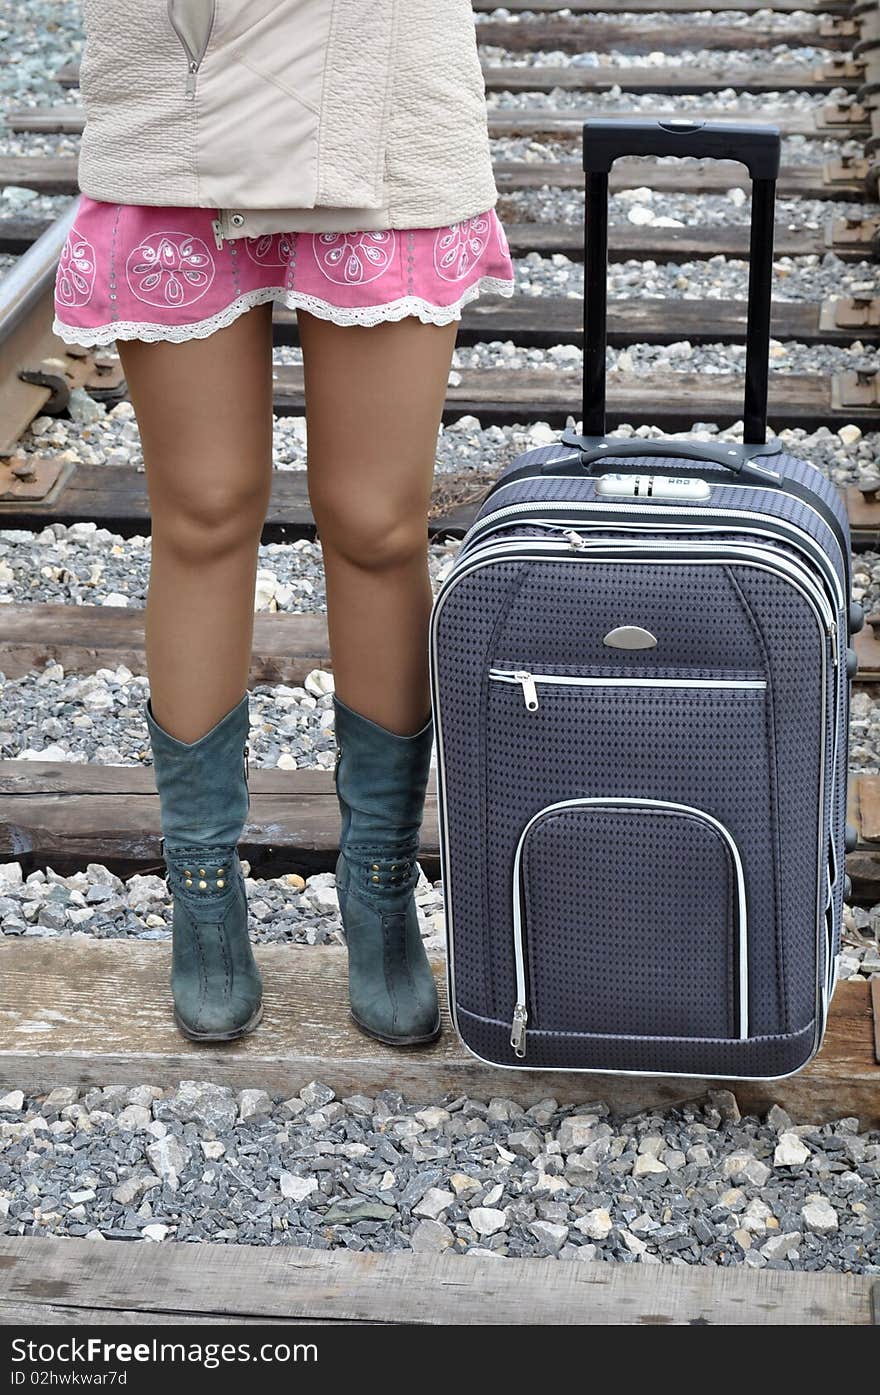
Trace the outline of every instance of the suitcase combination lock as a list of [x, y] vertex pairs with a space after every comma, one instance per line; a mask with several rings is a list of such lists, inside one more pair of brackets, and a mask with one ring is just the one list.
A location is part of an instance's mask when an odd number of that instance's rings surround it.
[[674, 477], [662, 475], [630, 475], [613, 473], [599, 476], [596, 481], [596, 493], [601, 496], [613, 495], [629, 497], [667, 499], [679, 499], [692, 502], [708, 499], [712, 489], [707, 481], [698, 477]]

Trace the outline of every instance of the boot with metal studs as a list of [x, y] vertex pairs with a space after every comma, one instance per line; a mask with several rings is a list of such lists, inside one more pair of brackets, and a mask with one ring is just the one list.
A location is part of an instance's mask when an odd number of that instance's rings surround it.
[[149, 699], [146, 704], [146, 720], [152, 747], [155, 780], [160, 800], [163, 857], [173, 906], [171, 986], [176, 1024], [189, 1040], [204, 1042], [230, 1041], [255, 1029], [262, 1015], [262, 983], [249, 939], [247, 898], [237, 846], [249, 809], [248, 768], [249, 696], [246, 692], [239, 703], [197, 741], [188, 744], [173, 737], [155, 721]]
[[397, 735], [347, 706], [334, 693], [336, 756], [334, 779], [341, 812], [340, 850], [336, 864], [336, 883], [348, 954], [348, 977], [352, 1018], [365, 1033], [389, 1045], [413, 1045], [436, 1040], [441, 1030], [438, 995], [421, 936], [413, 893], [418, 877], [417, 855], [433, 739], [433, 716], [412, 736]]

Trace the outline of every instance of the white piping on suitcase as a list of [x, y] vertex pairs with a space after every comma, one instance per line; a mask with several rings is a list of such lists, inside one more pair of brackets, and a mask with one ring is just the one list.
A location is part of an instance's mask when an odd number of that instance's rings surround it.
[[[540, 502], [510, 505], [475, 523], [462, 539], [459, 556], [464, 556], [472, 547], [485, 545], [479, 539], [484, 531], [489, 538], [499, 519], [532, 511], [531, 523], [551, 527], [560, 527], [560, 520], [535, 516], [535, 507], [560, 510], [583, 509], [592, 513], [596, 511], [645, 514], [648, 510], [637, 506], [600, 503], [589, 499], [582, 502], [545, 500]], [[841, 608], [845, 608], [849, 598], [844, 596], [843, 587], [829, 559], [816, 541], [796, 525], [780, 518], [773, 518], [772, 523], [792, 536], [795, 545], [825, 570]], [[664, 521], [670, 531], [677, 527], [682, 531], [699, 532], [733, 530], [742, 527], [740, 520], [753, 520], [767, 524], [766, 514], [742, 510], [733, 511], [721, 521], [696, 524], [686, 520], [672, 508], [657, 505], [667, 517]], [[656, 532], [656, 523], [634, 523], [630, 521], [618, 524], [603, 521], [603, 526]], [[695, 508], [688, 510], [688, 518], [693, 514], [719, 520], [719, 511]], [[773, 539], [777, 535], [759, 527], [751, 526], [743, 531]], [[584, 520], [570, 520], [581, 527], [590, 527]], [[822, 523], [821, 515], [816, 514]]]
[[564, 808], [615, 804], [630, 806], [666, 809], [695, 816], [715, 827], [726, 841], [732, 855], [736, 872], [738, 917], [738, 1012], [739, 1040], [748, 1040], [749, 985], [748, 980], [748, 926], [744, 874], [740, 854], [733, 836], [723, 823], [707, 812], [697, 807], [658, 799], [610, 796], [569, 798], [543, 807], [527, 821], [518, 839], [513, 866], [512, 895], [517, 992], [511, 1032], [511, 1045], [519, 1058], [526, 1056], [526, 1025], [528, 1018], [523, 933], [519, 891], [522, 849], [530, 828], [538, 818], [551, 811]]
[[[451, 571], [441, 586], [432, 609], [429, 640], [429, 662], [438, 758], [438, 778], [439, 838], [444, 880], [446, 914], [447, 980], [450, 1013], [459, 1036], [466, 1048], [476, 1059], [500, 1069], [517, 1070], [522, 1068], [482, 1058], [465, 1040], [458, 1025], [455, 990], [451, 884], [446, 833], [446, 783], [437, 669], [437, 622], [443, 605], [454, 587], [463, 577], [501, 557], [513, 558], [513, 546], [504, 542], [479, 550], [479, 555], [468, 560], [459, 571]], [[828, 636], [834, 646], [834, 660], [838, 663], [836, 622], [823, 631], [823, 616], [809, 596], [796, 582], [792, 582], [811, 605], [822, 641], [822, 727], [819, 769], [816, 942], [815, 952], [816, 972], [815, 1000], [816, 1024], [812, 1050], [807, 1060], [793, 1070], [780, 1075], [748, 1077], [759, 1079], [785, 1079], [799, 1073], [817, 1053], [824, 1029], [823, 981], [820, 973], [819, 934], [825, 932], [825, 916], [821, 901], [823, 842], [828, 671], [824, 639]], [[548, 547], [556, 549], [556, 557], [571, 561], [572, 551], [567, 545], [549, 543], [539, 550], [520, 546], [515, 556], [527, 559], [536, 555], [539, 559]], [[592, 1073], [667, 1078], [673, 1074], [686, 1078], [688, 1072], [612, 1070], [590, 1067]], [[763, 560], [744, 564], [769, 573], [786, 576]], [[731, 1079], [730, 1075], [709, 1075], [700, 1073], [692, 1077], [700, 1079]], [[569, 1070], [573, 1068], [543, 1066], [542, 1071]], [[697, 564], [713, 565], [712, 559], [691, 559]], [[834, 719], [836, 749], [837, 715], [835, 704]], [[581, 551], [574, 554], [588, 560]], [[739, 547], [734, 544], [730, 549], [735, 553]], [[614, 550], [614, 543], [605, 545]]]
[[[474, 550], [473, 555], [483, 557], [499, 547], [511, 552], [518, 547], [529, 547], [538, 551], [551, 550], [557, 553], [561, 547], [570, 557], [583, 556], [588, 552], [594, 554], [607, 550], [612, 552], [622, 548], [645, 549], [645, 545], [635, 541], [600, 540], [595, 542], [585, 538], [582, 545], [576, 549], [551, 539], [514, 539], [494, 543], [490, 542]], [[838, 661], [836, 645], [837, 623], [829, 602], [812, 577], [793, 559], [773, 554], [775, 566], [771, 569], [779, 573], [796, 576], [805, 588], [811, 592], [818, 605], [830, 635], [835, 641], [835, 665]], [[719, 543], [702, 540], [693, 546], [705, 552], [734, 552], [740, 557], [757, 557], [764, 563], [768, 554], [739, 543]], [[649, 545], [651, 551], [671, 552], [681, 547], [679, 543], [656, 540]], [[650, 562], [662, 560], [652, 555]]]
[[[506, 505], [501, 509], [493, 509], [481, 519], [475, 520], [462, 540], [464, 545], [471, 530], [481, 530], [483, 525], [510, 511], [543, 506], [586, 507], [590, 509], [627, 513], [647, 511], [636, 504], [600, 502], [596, 497], [577, 501], [540, 500], [527, 504]], [[732, 519], [743, 517], [763, 520], [769, 515], [777, 524], [809, 537], [789, 521], [766, 510], [762, 512], [734, 509], [729, 512]], [[809, 510], [826, 530], [840, 551], [838, 540], [826, 518], [812, 505], [802, 499], [797, 499], [801, 506]], [[647, 507], [665, 514], [675, 514], [680, 505], [651, 500]], [[687, 515], [717, 517], [721, 511], [717, 508], [701, 508], [695, 505], [688, 505]], [[743, 486], [735, 482], [709, 481], [713, 489], [725, 489], [742, 490]], [[748, 486], [778, 497], [780, 491], [754, 482]], [[507, 488], [525, 482], [521, 479], [499, 484], [496, 494]], [[539, 478], [570, 480], [577, 477], [566, 475], [547, 475]], [[848, 571], [849, 561], [841, 551], [841, 560], [844, 571]]]

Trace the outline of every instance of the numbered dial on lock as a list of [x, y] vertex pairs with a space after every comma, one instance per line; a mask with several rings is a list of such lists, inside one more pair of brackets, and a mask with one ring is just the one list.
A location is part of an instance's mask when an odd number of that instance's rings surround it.
[[610, 473], [598, 477], [596, 483], [596, 493], [601, 496], [631, 497], [665, 499], [679, 499], [692, 501], [709, 499], [711, 488], [707, 481], [697, 477], [677, 477], [649, 474], [630, 475]]

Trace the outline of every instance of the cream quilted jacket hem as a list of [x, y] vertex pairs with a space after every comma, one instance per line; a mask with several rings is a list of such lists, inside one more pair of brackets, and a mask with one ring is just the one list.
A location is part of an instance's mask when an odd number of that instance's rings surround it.
[[488, 136], [484, 88], [470, 0], [82, 0], [86, 38], [79, 80], [86, 118], [78, 165], [79, 190], [93, 199], [117, 202], [214, 207], [217, 240], [281, 230], [330, 231], [443, 226], [487, 210], [497, 203]]

